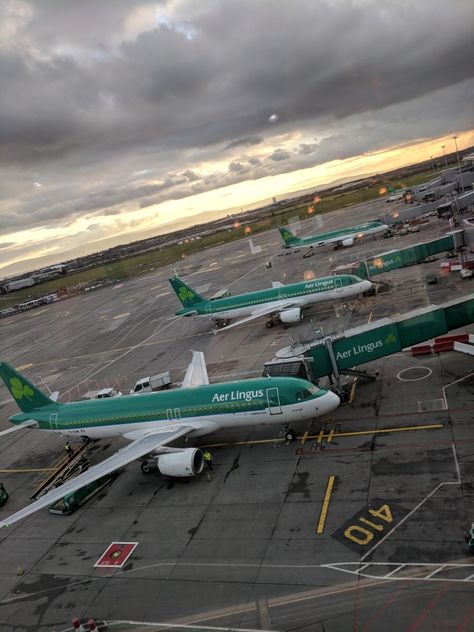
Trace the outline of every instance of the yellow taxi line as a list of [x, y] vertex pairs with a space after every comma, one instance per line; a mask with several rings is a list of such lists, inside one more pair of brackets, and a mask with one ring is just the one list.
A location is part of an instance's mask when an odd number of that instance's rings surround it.
[[[393, 427], [380, 429], [372, 429], [361, 431], [339, 432], [334, 432], [330, 431], [331, 440], [336, 437], [344, 437], [366, 435], [371, 435], [383, 433], [437, 429], [443, 428], [443, 424], [432, 424], [430, 425]], [[235, 445], [254, 445], [280, 442], [284, 442], [286, 439], [278, 437], [278, 438], [255, 440], [251, 440], [210, 444], [201, 447], [215, 448], [218, 447], [225, 447]], [[319, 443], [324, 437], [324, 432], [322, 429], [318, 435], [308, 435], [305, 440], [317, 440]], [[304, 435], [296, 438], [300, 441]]]
[[323, 533], [327, 515], [330, 500], [336, 476], [334, 475], [329, 475], [328, 481], [324, 498], [320, 514], [318, 523], [316, 529], [316, 534], [321, 534]]

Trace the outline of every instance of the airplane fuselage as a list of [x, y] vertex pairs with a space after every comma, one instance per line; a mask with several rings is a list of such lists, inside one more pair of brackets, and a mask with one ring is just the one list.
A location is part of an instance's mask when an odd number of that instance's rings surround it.
[[339, 300], [362, 294], [371, 288], [372, 284], [368, 281], [352, 275], [342, 275], [321, 278], [308, 281], [235, 296], [214, 301], [206, 301], [188, 308], [184, 308], [175, 313], [178, 315], [207, 317], [215, 320], [239, 318], [251, 315], [259, 308], [271, 308], [276, 312], [282, 311], [290, 300], [293, 306], [302, 308], [315, 303], [333, 300]]
[[337, 230], [301, 238], [295, 237], [282, 246], [286, 248], [294, 248], [304, 246], [322, 246], [340, 243], [346, 240], [355, 239], [361, 239], [366, 236], [381, 233], [388, 229], [388, 225], [378, 222], [369, 222], [364, 224], [358, 225]]
[[34, 419], [39, 429], [68, 436], [85, 436], [94, 439], [124, 436], [129, 439], [146, 431], [167, 431], [183, 425], [194, 427], [193, 435], [199, 436], [224, 428], [234, 428], [264, 424], [280, 424], [313, 418], [331, 412], [339, 403], [339, 398], [334, 393], [319, 388], [304, 380], [293, 378], [260, 378], [252, 380], [206, 385], [195, 388], [153, 393], [137, 397], [131, 396], [47, 406], [35, 411], [13, 415], [10, 419], [15, 424]]

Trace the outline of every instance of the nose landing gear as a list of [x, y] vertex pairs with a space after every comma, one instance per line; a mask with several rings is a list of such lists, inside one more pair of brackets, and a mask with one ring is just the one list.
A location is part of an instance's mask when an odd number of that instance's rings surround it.
[[289, 423], [284, 423], [283, 426], [285, 440], [289, 442], [292, 442], [296, 440], [296, 432], [290, 427]]

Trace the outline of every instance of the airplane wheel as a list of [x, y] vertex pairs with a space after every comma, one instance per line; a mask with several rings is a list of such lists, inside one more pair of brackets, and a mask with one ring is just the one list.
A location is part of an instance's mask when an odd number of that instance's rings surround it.
[[273, 321], [267, 321], [266, 324], [266, 328], [270, 328], [269, 329], [273, 327], [274, 325]]
[[291, 442], [296, 440], [296, 434], [294, 430], [292, 429], [290, 429], [285, 432], [285, 437], [286, 441], [290, 441]]
[[151, 469], [148, 463], [147, 462], [143, 462], [141, 465], [141, 467], [142, 473], [147, 474], [151, 473]]

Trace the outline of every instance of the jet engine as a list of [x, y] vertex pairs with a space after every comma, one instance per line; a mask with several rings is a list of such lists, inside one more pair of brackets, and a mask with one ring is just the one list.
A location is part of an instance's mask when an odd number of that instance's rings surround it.
[[204, 463], [203, 459], [202, 450], [195, 448], [191, 448], [182, 450], [182, 452], [160, 455], [158, 459], [158, 468], [161, 474], [176, 477], [187, 477], [194, 476], [202, 472]]
[[345, 247], [352, 247], [354, 244], [354, 238], [347, 238], [342, 241], [342, 246]]
[[291, 308], [293, 309], [288, 309], [281, 312], [279, 316], [282, 323], [292, 323], [300, 321], [303, 317], [301, 308]]
[[144, 473], [148, 473], [159, 470], [161, 474], [174, 477], [190, 477], [202, 473], [204, 463], [203, 459], [202, 450], [195, 448], [190, 448], [174, 453], [164, 454], [144, 460], [142, 463], [141, 468]]

